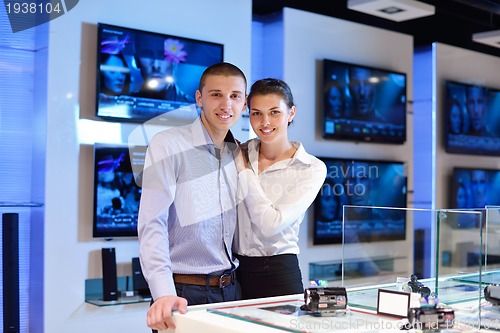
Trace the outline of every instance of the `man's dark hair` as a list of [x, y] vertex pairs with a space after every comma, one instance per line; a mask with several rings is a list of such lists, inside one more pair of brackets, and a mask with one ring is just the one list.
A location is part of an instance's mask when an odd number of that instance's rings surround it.
[[247, 81], [245, 76], [243, 72], [236, 66], [230, 63], [222, 62], [223, 63], [218, 63], [210, 66], [206, 68], [201, 77], [199, 85], [199, 91], [201, 92], [206, 82], [206, 77], [211, 75], [232, 76], [239, 77], [243, 78], [245, 85], [245, 91], [247, 86]]

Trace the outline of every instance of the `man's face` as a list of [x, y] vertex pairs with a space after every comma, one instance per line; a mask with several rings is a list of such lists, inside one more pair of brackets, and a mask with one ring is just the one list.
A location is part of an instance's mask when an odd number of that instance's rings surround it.
[[344, 181], [345, 191], [346, 195], [348, 196], [349, 200], [352, 205], [363, 206], [370, 205], [371, 198], [370, 195], [371, 183], [372, 179], [370, 179], [370, 167], [368, 163], [359, 163], [355, 165], [348, 165], [346, 168], [346, 172]]
[[484, 121], [483, 119], [486, 107], [486, 97], [483, 92], [483, 90], [479, 87], [469, 87], [467, 93], [467, 109], [469, 113], [471, 120], [471, 124], [474, 131], [481, 131], [484, 125]]
[[371, 73], [368, 69], [360, 68], [351, 68], [349, 74], [349, 87], [351, 94], [354, 108], [357, 113], [361, 115], [365, 115], [369, 114], [372, 110], [372, 106], [374, 95], [374, 86], [372, 82], [370, 82]]
[[160, 58], [152, 56], [142, 56], [138, 58], [141, 68], [141, 72], [145, 81], [144, 83], [145, 87], [149, 90], [156, 91], [160, 91], [164, 90], [167, 86], [173, 83], [173, 64]]
[[474, 208], [483, 208], [486, 204], [487, 198], [486, 200], [487, 193], [486, 172], [482, 170], [473, 170], [471, 174], [471, 187], [472, 197], [474, 201]]
[[201, 90], [196, 90], [196, 101], [198, 106], [202, 108], [201, 118], [210, 135], [224, 135], [235, 124], [246, 107], [246, 89], [245, 80], [240, 76], [208, 75], [205, 80], [205, 84]]

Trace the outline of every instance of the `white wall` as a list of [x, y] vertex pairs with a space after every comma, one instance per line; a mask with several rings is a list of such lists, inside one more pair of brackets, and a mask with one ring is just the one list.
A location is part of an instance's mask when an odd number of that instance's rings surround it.
[[[127, 142], [128, 134], [134, 129], [134, 125], [103, 122], [94, 117], [95, 99], [95, 81], [97, 30], [96, 26], [98, 22], [210, 41], [224, 44], [224, 57], [226, 61], [236, 63], [249, 77], [251, 62], [251, 1], [219, 0], [215, 3], [203, 0], [147, 0], [143, 1], [125, 0], [81, 0], [76, 7], [61, 17], [50, 22], [48, 53], [47, 131], [45, 225], [44, 272], [44, 305], [45, 317], [44, 332], [151, 332], [144, 324], [148, 303], [120, 306], [98, 307], [84, 303], [84, 279], [101, 277], [100, 248], [105, 247], [116, 247], [118, 275], [131, 275], [130, 262], [132, 257], [138, 256], [138, 243], [136, 239], [105, 241], [92, 239], [92, 191], [93, 185], [92, 158], [92, 143], [97, 142], [121, 143]], [[236, 130], [236, 136], [244, 141], [249, 134]]]
[[[263, 53], [273, 60], [267, 66], [263, 66], [264, 76], [272, 75], [283, 78], [292, 89], [297, 107], [297, 114], [289, 131], [290, 139], [301, 141], [309, 153], [323, 157], [351, 158], [404, 161], [408, 167], [408, 206], [413, 206], [411, 193], [413, 186], [412, 168], [413, 160], [413, 137], [411, 104], [408, 106], [407, 121], [407, 142], [402, 145], [389, 145], [369, 143], [359, 143], [335, 141], [322, 139], [320, 129], [321, 89], [321, 60], [325, 58], [387, 69], [407, 73], [407, 84], [408, 100], [412, 101], [412, 83], [413, 37], [339, 19], [293, 9], [285, 8], [280, 26], [275, 22], [268, 23], [268, 52]], [[330, 245], [312, 246], [312, 207], [301, 225], [299, 244], [301, 251], [300, 260], [303, 279], [306, 286], [309, 280], [309, 262], [341, 259], [342, 251], [341, 245]], [[412, 258], [413, 252], [411, 239], [413, 228], [410, 220], [407, 230], [407, 242], [395, 242], [400, 251], [404, 251], [405, 256]], [[389, 246], [385, 243], [375, 243], [365, 248], [370, 251], [390, 251], [394, 250], [394, 242]], [[282, 67], [282, 73], [275, 73]]]

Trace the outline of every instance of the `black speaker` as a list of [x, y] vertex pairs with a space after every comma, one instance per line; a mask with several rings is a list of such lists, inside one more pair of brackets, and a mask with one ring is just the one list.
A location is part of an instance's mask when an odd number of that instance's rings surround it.
[[142, 271], [139, 258], [135, 257], [136, 258], [132, 258], [132, 274], [133, 290], [137, 291], [140, 296], [147, 298], [151, 297], [151, 295], [147, 282], [144, 277]]
[[19, 297], [19, 234], [18, 224], [19, 216], [17, 213], [4, 213], [2, 216], [2, 230], [3, 276], [3, 332], [8, 333], [16, 333], [20, 332], [20, 319], [19, 312], [20, 308]]
[[103, 301], [112, 301], [118, 299], [117, 280], [117, 274], [116, 259], [115, 248], [102, 248], [101, 252], [102, 254], [103, 291]]

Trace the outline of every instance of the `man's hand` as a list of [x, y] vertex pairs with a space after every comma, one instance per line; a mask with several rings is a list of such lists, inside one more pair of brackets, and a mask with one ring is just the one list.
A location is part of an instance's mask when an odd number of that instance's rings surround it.
[[187, 300], [183, 298], [176, 296], [164, 296], [155, 300], [148, 311], [147, 316], [147, 326], [152, 329], [159, 330], [165, 330], [169, 328], [175, 329], [175, 324], [172, 315], [172, 311], [177, 310], [182, 314], [185, 314], [187, 311]]

